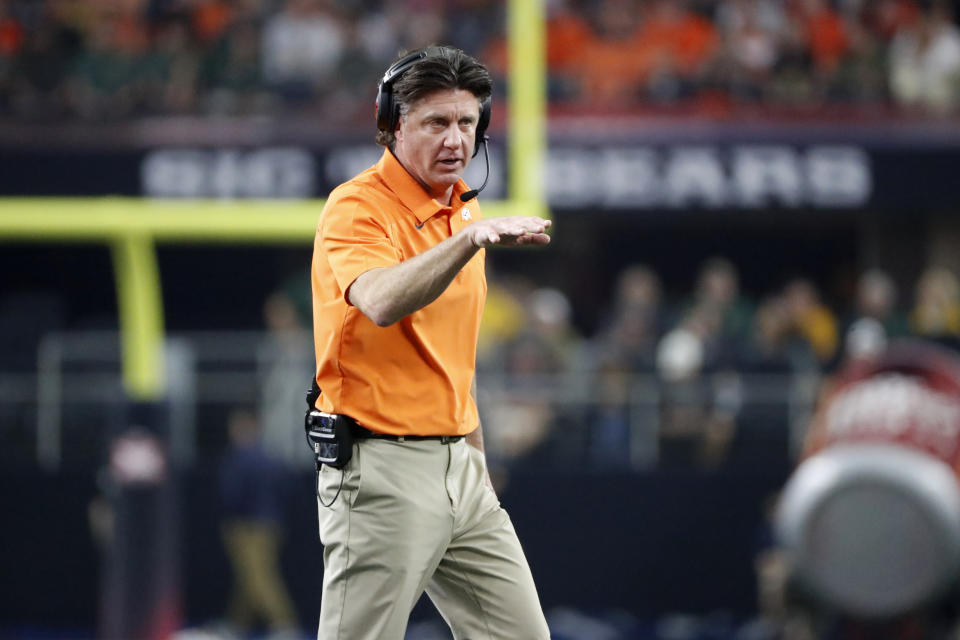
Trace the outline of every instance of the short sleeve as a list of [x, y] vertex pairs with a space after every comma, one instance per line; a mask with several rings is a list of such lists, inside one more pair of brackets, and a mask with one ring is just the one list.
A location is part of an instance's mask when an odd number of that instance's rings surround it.
[[323, 212], [318, 230], [320, 248], [326, 255], [328, 262], [341, 291], [345, 291], [361, 274], [372, 269], [397, 265], [401, 260], [401, 255], [390, 238], [389, 229], [384, 213], [378, 210], [375, 203], [355, 195], [330, 199]]

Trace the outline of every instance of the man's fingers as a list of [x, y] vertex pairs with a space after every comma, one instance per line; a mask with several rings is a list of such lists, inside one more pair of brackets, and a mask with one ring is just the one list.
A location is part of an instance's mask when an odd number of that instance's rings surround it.
[[549, 226], [545, 224], [546, 221], [537, 218], [533, 218], [522, 221], [523, 222], [519, 225], [523, 228], [530, 231], [542, 232]]
[[505, 239], [501, 244], [511, 244], [519, 246], [523, 245], [544, 244], [548, 244], [550, 241], [550, 236], [546, 234], [526, 233], [525, 234], [516, 236], [510, 236], [509, 239]]
[[520, 219], [528, 230], [538, 233], [542, 233], [553, 224], [551, 220], [536, 217], [528, 217]]
[[490, 245], [494, 244], [507, 245], [517, 245], [546, 244], [550, 242], [550, 237], [544, 232], [552, 225], [551, 221], [536, 217], [523, 217], [521, 218], [501, 218], [484, 221], [483, 225], [489, 227], [480, 235], [476, 236], [479, 243]]
[[539, 233], [541, 234], [530, 234], [524, 237], [525, 244], [548, 244], [551, 240], [550, 235]]

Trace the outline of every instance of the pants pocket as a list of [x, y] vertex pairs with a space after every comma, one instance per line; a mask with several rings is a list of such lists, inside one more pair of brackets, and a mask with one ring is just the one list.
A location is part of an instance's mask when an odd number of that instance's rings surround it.
[[355, 503], [359, 494], [361, 485], [361, 457], [358, 444], [354, 444], [353, 456], [348, 464], [341, 470], [324, 465], [318, 474], [317, 483], [318, 515], [321, 543], [327, 544], [332, 532], [345, 518], [349, 510]]

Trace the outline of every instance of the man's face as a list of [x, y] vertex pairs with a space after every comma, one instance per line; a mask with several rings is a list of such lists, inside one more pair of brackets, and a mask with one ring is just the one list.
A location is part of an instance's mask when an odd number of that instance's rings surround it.
[[453, 186], [459, 179], [472, 155], [477, 124], [479, 119], [479, 102], [472, 92], [461, 89], [441, 90], [429, 94], [411, 106], [405, 116], [401, 117], [395, 132], [396, 142], [394, 149], [396, 157], [407, 170], [427, 191], [430, 195], [442, 203], [449, 203]]

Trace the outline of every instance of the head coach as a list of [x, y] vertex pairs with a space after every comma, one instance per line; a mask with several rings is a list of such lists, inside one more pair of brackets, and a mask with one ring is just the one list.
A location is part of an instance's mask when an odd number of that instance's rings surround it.
[[317, 228], [311, 268], [317, 373], [306, 426], [321, 466], [317, 485], [320, 535], [324, 548], [324, 577], [318, 638], [322, 640], [403, 640], [411, 609], [425, 590], [458, 639], [538, 639], [550, 637], [532, 577], [512, 524], [496, 497], [487, 473], [474, 384], [477, 335], [486, 292], [484, 261], [486, 247], [544, 245], [549, 221], [536, 217], [483, 219], [474, 191], [460, 177], [481, 143], [490, 118], [491, 79], [485, 67], [459, 49], [435, 45], [402, 56], [386, 72], [377, 91], [377, 142], [386, 147], [379, 163], [331, 191]]

